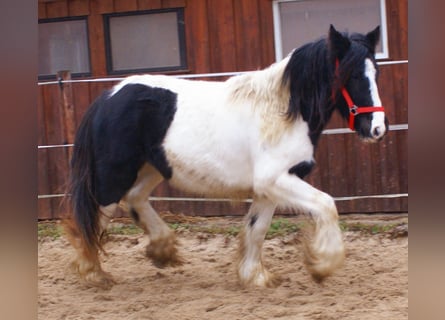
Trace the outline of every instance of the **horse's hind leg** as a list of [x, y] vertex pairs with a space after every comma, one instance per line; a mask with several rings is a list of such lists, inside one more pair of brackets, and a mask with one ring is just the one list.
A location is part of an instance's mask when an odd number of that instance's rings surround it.
[[[68, 238], [73, 246], [76, 250], [76, 256], [71, 265], [72, 269], [79, 274], [84, 281], [89, 285], [101, 287], [107, 289], [111, 287], [115, 282], [109, 274], [102, 269], [99, 258], [98, 250], [87, 250], [86, 246], [82, 244], [80, 235], [75, 227], [71, 226], [67, 226], [66, 230], [68, 234]], [[99, 223], [102, 233], [105, 231], [108, 224], [112, 217], [113, 217], [118, 205], [114, 203], [107, 206], [99, 206]]]
[[182, 259], [178, 256], [177, 241], [174, 233], [159, 216], [149, 203], [148, 198], [153, 189], [164, 179], [155, 169], [146, 164], [140, 171], [136, 182], [126, 195], [125, 200], [129, 204], [129, 209], [135, 221], [149, 236], [150, 241], [146, 251], [147, 257], [153, 261], [154, 265], [158, 267], [171, 266], [182, 264]]
[[241, 284], [245, 285], [252, 284], [262, 286], [272, 287], [279, 284], [279, 280], [268, 271], [265, 268], [262, 261], [262, 248], [265, 236], [269, 228], [276, 205], [266, 199], [254, 199], [254, 200], [245, 219], [245, 224], [240, 235], [240, 242], [238, 256], [238, 276]]

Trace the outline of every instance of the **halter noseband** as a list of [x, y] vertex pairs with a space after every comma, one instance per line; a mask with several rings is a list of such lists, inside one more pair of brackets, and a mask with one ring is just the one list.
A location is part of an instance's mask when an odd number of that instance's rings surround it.
[[[355, 116], [359, 114], [367, 113], [371, 113], [375, 112], [380, 111], [384, 112], [384, 107], [382, 106], [359, 106], [355, 105], [353, 101], [346, 88], [343, 86], [341, 89], [342, 96], [343, 96], [348, 106], [349, 110], [349, 127], [352, 131], [356, 131], [354, 129], [354, 124]], [[339, 65], [339, 61], [337, 58], [336, 60], [336, 72], [338, 72]]]

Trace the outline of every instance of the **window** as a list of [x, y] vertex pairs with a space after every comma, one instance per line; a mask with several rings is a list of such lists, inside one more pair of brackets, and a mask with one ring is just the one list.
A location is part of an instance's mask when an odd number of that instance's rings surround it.
[[386, 18], [385, 0], [363, 0], [359, 1], [353, 0], [275, 0], [273, 4], [276, 60], [280, 60], [294, 49], [306, 43], [313, 41], [328, 33], [329, 25], [333, 24], [336, 29], [343, 32], [357, 32], [366, 33], [374, 29], [377, 25], [381, 25], [381, 35], [380, 42], [376, 49], [376, 59], [388, 58]]
[[86, 17], [74, 17], [76, 18], [50, 19], [39, 20], [38, 30], [39, 38], [39, 67], [38, 71], [39, 79], [44, 78], [53, 78], [58, 71], [69, 70], [73, 76], [85, 76], [90, 74], [90, 68], [87, 23]]
[[107, 68], [109, 74], [118, 74], [135, 72], [184, 70], [186, 69], [185, 54], [185, 40], [183, 10], [181, 7], [174, 9], [167, 9], [127, 13], [110, 14], [104, 16], [107, 60]]

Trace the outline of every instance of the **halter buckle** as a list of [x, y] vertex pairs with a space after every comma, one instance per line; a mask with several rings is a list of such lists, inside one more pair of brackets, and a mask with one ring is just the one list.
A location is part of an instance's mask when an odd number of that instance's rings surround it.
[[358, 114], [358, 107], [356, 105], [352, 105], [349, 109], [350, 109], [350, 113], [355, 116]]

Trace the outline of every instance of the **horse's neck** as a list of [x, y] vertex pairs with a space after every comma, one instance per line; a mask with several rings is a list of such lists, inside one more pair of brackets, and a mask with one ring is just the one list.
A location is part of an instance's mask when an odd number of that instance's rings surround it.
[[265, 69], [251, 72], [230, 78], [226, 81], [231, 97], [233, 101], [242, 101], [251, 100], [254, 106], [260, 108], [263, 106], [267, 108], [271, 103], [274, 104], [274, 110], [279, 111], [283, 111], [282, 108], [287, 108], [289, 101], [289, 91], [285, 86], [282, 81], [284, 70], [286, 66], [288, 58], [285, 59], [272, 65]]

